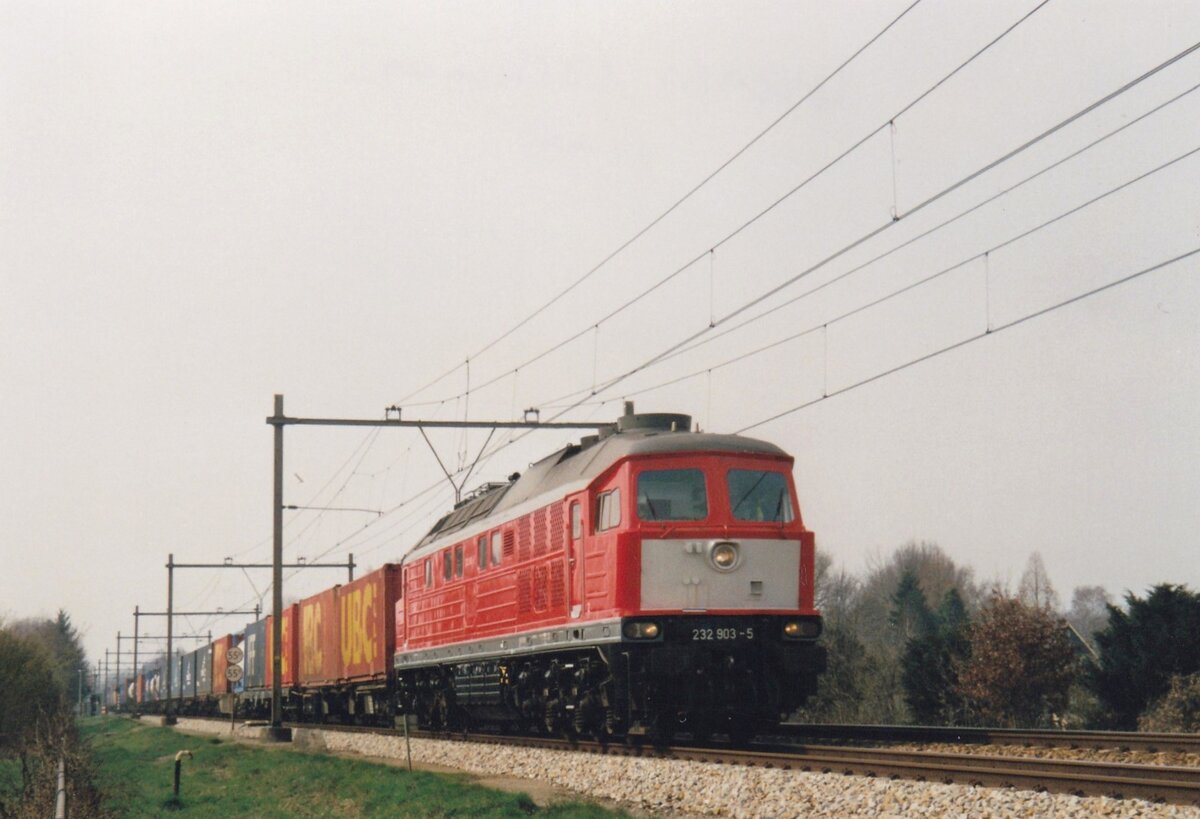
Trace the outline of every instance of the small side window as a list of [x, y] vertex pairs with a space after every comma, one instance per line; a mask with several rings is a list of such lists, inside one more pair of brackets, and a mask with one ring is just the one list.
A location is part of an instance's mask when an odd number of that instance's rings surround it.
[[464, 569], [464, 547], [462, 543], [454, 547], [454, 573], [456, 577], [462, 577]]
[[447, 549], [442, 553], [443, 573], [443, 579], [448, 582], [452, 576], [452, 569], [451, 550]]
[[581, 506], [579, 501], [571, 502], [570, 511], [571, 539], [576, 540], [582, 536], [582, 525]]
[[621, 521], [620, 494], [620, 489], [616, 488], [599, 496], [596, 524], [596, 531], [601, 531], [613, 528], [619, 525]]
[[501, 564], [502, 548], [502, 534], [499, 530], [491, 534], [491, 559], [493, 567]]
[[477, 545], [477, 555], [478, 567], [481, 571], [487, 567], [488, 551], [488, 540], [486, 535], [483, 535], [478, 538]]
[[424, 562], [424, 576], [425, 586], [428, 587], [432, 586], [433, 580], [433, 570], [432, 559], [426, 558]]

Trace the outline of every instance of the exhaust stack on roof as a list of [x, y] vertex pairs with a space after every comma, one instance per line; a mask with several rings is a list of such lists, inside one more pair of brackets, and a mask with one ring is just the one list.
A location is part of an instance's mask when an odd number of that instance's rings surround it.
[[621, 432], [634, 430], [655, 431], [691, 431], [691, 416], [685, 414], [669, 413], [657, 413], [635, 414], [633, 401], [625, 401], [625, 414], [617, 420], [616, 431]]

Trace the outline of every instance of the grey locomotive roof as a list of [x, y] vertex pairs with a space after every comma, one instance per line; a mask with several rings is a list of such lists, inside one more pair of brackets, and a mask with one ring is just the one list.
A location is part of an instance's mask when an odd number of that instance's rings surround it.
[[570, 445], [531, 465], [519, 478], [508, 484], [489, 487], [476, 497], [466, 501], [448, 515], [442, 518], [421, 541], [418, 546], [462, 528], [487, 515], [498, 514], [561, 487], [595, 478], [617, 462], [629, 456], [704, 451], [755, 454], [790, 457], [774, 444], [751, 438], [735, 435], [652, 429], [628, 429], [610, 434], [586, 445]]

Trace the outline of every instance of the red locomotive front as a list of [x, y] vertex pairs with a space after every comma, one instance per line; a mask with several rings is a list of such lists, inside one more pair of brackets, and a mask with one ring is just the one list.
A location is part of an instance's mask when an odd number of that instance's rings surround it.
[[688, 416], [628, 414], [610, 430], [553, 454], [507, 484], [490, 485], [442, 519], [404, 561], [404, 597], [396, 604], [398, 705], [432, 726], [467, 718], [553, 731], [568, 729], [616, 734], [652, 732], [662, 738], [681, 728], [694, 734], [743, 733], [795, 709], [814, 689], [825, 655], [815, 642], [822, 625], [813, 605], [813, 536], [802, 525], [791, 476], [792, 458], [771, 444], [742, 437], [691, 432]]

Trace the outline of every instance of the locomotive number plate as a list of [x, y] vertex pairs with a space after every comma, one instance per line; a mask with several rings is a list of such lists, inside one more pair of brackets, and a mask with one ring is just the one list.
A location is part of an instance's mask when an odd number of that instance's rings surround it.
[[715, 626], [704, 625], [691, 627], [691, 640], [699, 642], [708, 642], [751, 641], [755, 639], [755, 628], [751, 626], [738, 626], [734, 625], [720, 626]]

